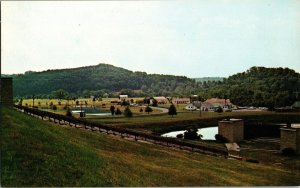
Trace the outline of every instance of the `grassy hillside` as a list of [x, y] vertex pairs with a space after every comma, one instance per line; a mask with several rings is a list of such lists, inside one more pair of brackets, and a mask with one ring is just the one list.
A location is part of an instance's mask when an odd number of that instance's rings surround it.
[[191, 186], [232, 185], [236, 186], [245, 185], [300, 185], [299, 172], [293, 172], [279, 167], [248, 163], [186, 152], [171, 149], [164, 147], [126, 140], [112, 136], [84, 130], [80, 130], [68, 127], [63, 127], [30, 117], [10, 109], [1, 109], [1, 186], [116, 186]]

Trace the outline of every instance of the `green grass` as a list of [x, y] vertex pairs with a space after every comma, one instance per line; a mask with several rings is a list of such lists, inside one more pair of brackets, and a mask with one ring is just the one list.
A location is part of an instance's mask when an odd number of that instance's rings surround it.
[[92, 186], [219, 186], [235, 186], [274, 185], [300, 185], [299, 172], [269, 165], [255, 164], [181, 151], [144, 143], [125, 140], [117, 137], [79, 129], [64, 127], [34, 118], [9, 109], [1, 109], [1, 186], [83, 186], [87, 187]]

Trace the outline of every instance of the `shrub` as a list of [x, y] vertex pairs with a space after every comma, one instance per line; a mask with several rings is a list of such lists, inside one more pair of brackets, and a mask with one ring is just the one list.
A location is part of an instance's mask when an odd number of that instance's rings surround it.
[[58, 105], [60, 106], [61, 105], [61, 101], [58, 101]]
[[177, 111], [175, 106], [173, 104], [171, 105], [170, 105], [168, 113], [170, 115], [173, 117], [173, 115], [177, 115]]
[[124, 116], [127, 117], [132, 117], [133, 115], [129, 107], [130, 106], [127, 106], [124, 111]]
[[219, 143], [224, 143], [228, 142], [228, 139], [222, 135], [220, 134], [216, 134], [215, 137], [216, 141], [221, 142]]
[[282, 154], [286, 156], [294, 156], [296, 153], [294, 149], [290, 148], [285, 148], [282, 150]]
[[76, 105], [78, 106], [79, 105], [79, 101], [76, 101]]
[[145, 109], [145, 112], [149, 113], [148, 114], [153, 111], [151, 107], [147, 106]]
[[71, 117], [73, 116], [71, 111], [70, 108], [67, 108], [66, 116]]
[[140, 112], [143, 112], [143, 110], [144, 109], [140, 108]]
[[198, 129], [194, 128], [191, 128], [184, 132], [184, 139], [195, 140], [199, 140], [202, 136], [203, 135], [198, 135]]
[[122, 113], [120, 109], [118, 107], [115, 113], [117, 115], [121, 115]]
[[55, 105], [53, 105], [52, 108], [53, 110], [57, 110], [57, 106]]

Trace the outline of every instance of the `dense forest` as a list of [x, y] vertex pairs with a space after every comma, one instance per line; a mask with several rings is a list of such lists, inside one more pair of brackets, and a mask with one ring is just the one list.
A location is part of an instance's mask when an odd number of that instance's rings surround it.
[[13, 75], [14, 91], [14, 95], [17, 97], [29, 97], [33, 95], [39, 95], [46, 96], [57, 90], [62, 89], [75, 96], [88, 97], [90, 96], [103, 97], [107, 96], [112, 97], [118, 96], [119, 93], [123, 94], [127, 94], [132, 97], [137, 96], [151, 96], [158, 95], [169, 96], [173, 95], [180, 96], [186, 96], [196, 92], [197, 84], [195, 80], [180, 76], [163, 75], [155, 74], [148, 74], [144, 72], [134, 72], [121, 68], [106, 64], [100, 64], [98, 65], [71, 69], [49, 70], [41, 72], [36, 72], [28, 71], [20, 75]]
[[65, 95], [71, 98], [78, 97], [88, 97], [92, 96], [99, 97], [116, 97], [120, 94], [127, 94], [131, 97], [171, 96], [188, 97], [193, 94], [197, 94], [203, 100], [214, 97], [230, 99], [234, 104], [242, 106], [254, 106], [279, 107], [291, 105], [295, 100], [299, 100], [300, 92], [297, 98], [297, 94], [300, 90], [300, 74], [288, 68], [275, 68], [253, 67], [244, 72], [233, 75], [227, 78], [222, 78], [222, 80], [204, 81], [199, 82], [194, 79], [181, 76], [150, 74], [143, 72], [134, 72], [121, 68], [106, 64], [101, 64], [94, 66], [83, 67], [72, 69], [49, 70], [41, 72], [35, 72], [29, 71], [24, 74], [12, 75], [13, 81], [14, 94], [17, 98], [21, 97], [30, 98], [34, 95], [39, 98], [49, 98], [57, 96], [58, 91], [66, 93]]

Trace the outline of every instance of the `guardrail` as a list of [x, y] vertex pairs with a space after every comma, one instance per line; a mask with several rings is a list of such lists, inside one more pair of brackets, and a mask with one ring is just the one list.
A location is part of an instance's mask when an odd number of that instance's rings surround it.
[[123, 137], [130, 137], [128, 136], [134, 137], [135, 140], [143, 140], [157, 144], [188, 150], [195, 152], [216, 156], [222, 156], [226, 158], [228, 157], [228, 152], [225, 150], [204, 146], [194, 144], [185, 142], [174, 138], [163, 137], [142, 132], [130, 129], [125, 128], [115, 127], [111, 125], [107, 125], [95, 122], [91, 122], [81, 118], [76, 118], [49, 112], [40, 110], [35, 108], [30, 108], [18, 105], [14, 105], [14, 107], [29, 115], [35, 115], [41, 117], [41, 119], [49, 119], [49, 122], [52, 118], [54, 122], [58, 121], [59, 124], [62, 120], [63, 121], [71, 126], [74, 125], [78, 129], [77, 125], [83, 125], [86, 129], [91, 128], [91, 130], [96, 131], [96, 127], [100, 132], [105, 132], [108, 134], [112, 133], [113, 134], [118, 134]]

